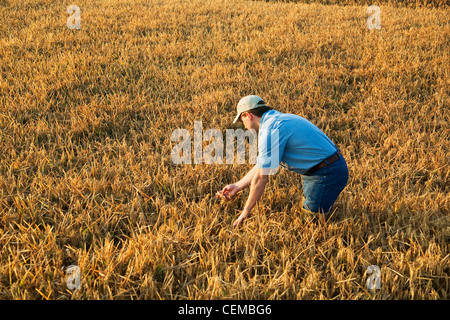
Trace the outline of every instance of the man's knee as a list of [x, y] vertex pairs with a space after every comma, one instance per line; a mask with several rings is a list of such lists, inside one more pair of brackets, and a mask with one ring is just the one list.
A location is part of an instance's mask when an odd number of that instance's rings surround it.
[[326, 212], [324, 209], [319, 206], [309, 203], [305, 197], [303, 197], [302, 206], [301, 205], [302, 211], [302, 213], [311, 214], [327, 213], [329, 208], [327, 208]]

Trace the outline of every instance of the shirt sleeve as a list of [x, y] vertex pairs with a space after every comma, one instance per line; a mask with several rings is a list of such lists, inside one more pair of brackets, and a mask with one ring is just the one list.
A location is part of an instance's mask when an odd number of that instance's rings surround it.
[[257, 168], [265, 169], [263, 174], [275, 174], [278, 170], [282, 157], [286, 145], [287, 137], [284, 135], [282, 135], [279, 129], [265, 129], [260, 131], [258, 138], [258, 155], [256, 164]]

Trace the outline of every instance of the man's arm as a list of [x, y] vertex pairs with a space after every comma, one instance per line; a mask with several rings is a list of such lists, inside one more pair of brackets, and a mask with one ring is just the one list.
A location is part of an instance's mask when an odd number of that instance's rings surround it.
[[237, 220], [233, 224], [234, 227], [239, 226], [245, 218], [249, 217], [251, 211], [261, 197], [264, 191], [266, 184], [268, 180], [268, 175], [262, 173], [262, 169], [255, 167], [251, 171], [255, 170], [253, 176], [251, 180], [250, 193], [244, 208], [241, 214]]
[[225, 200], [231, 200], [237, 193], [245, 188], [250, 185], [257, 169], [255, 165], [242, 179], [237, 182], [233, 184], [227, 185], [220, 191], [216, 192], [216, 197], [224, 197]]
[[236, 183], [240, 190], [242, 190], [251, 184], [257, 170], [256, 164], [242, 179], [237, 182]]

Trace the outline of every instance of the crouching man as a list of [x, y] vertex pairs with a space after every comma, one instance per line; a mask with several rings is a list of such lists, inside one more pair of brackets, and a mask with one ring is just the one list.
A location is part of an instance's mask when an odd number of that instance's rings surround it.
[[263, 194], [269, 175], [276, 173], [280, 164], [291, 171], [302, 175], [303, 185], [303, 209], [315, 213], [328, 212], [348, 182], [348, 170], [346, 162], [338, 148], [321, 130], [305, 118], [297, 115], [279, 112], [266, 105], [263, 99], [258, 96], [250, 95], [241, 99], [237, 106], [237, 115], [233, 123], [241, 120], [247, 130], [254, 129], [258, 134], [258, 154], [256, 165], [240, 180], [234, 184], [226, 185], [222, 190], [217, 192], [216, 197], [222, 197], [226, 200], [230, 200], [240, 191], [250, 185], [250, 193], [242, 213], [232, 224], [236, 227], [241, 225], [243, 220], [250, 216], [251, 211]]

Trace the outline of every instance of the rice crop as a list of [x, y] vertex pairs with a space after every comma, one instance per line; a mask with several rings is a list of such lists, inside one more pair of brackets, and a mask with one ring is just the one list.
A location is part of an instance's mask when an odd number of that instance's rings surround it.
[[[448, 7], [404, 7], [381, 3], [381, 29], [367, 29], [367, 5], [327, 5], [319, 3], [247, 1], [105, 0], [86, 1], [2, 0], [0, 8], [0, 299], [449, 299], [449, 270], [450, 219], [449, 214], [450, 162], [449, 61], [450, 17]], [[239, 230], [231, 227], [246, 202], [248, 189], [231, 202], [223, 203], [213, 198], [217, 190], [242, 178], [252, 164], [197, 164], [175, 165], [171, 159], [171, 132], [181, 127], [192, 132], [195, 121], [202, 121], [203, 129], [217, 128], [223, 132], [232, 127], [237, 101], [247, 94], [257, 94], [276, 110], [298, 114], [312, 121], [337, 144], [349, 165], [350, 180], [329, 215], [308, 216], [301, 212], [302, 189], [301, 176], [283, 169], [270, 178], [260, 202]], [[80, 8], [81, 29], [67, 28], [67, 8], [74, 3]], [[68, 288], [68, 266], [78, 266], [81, 280], [78, 289]], [[371, 264], [380, 267], [380, 287], [370, 289], [367, 284]]]

